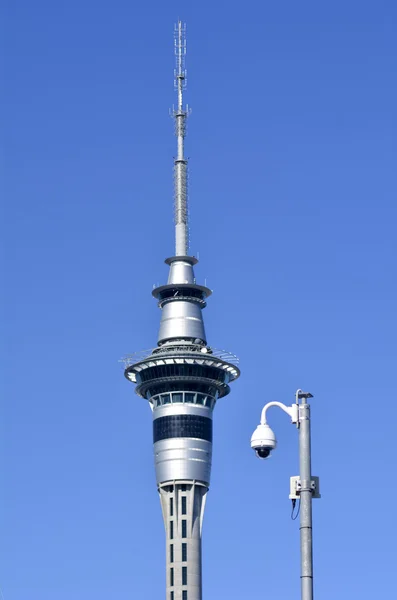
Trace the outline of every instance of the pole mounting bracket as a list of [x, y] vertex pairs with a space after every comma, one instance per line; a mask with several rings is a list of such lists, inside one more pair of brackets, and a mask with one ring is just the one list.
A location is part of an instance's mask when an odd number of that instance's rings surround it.
[[[299, 498], [302, 487], [301, 480], [299, 476], [294, 476], [290, 478], [290, 490], [289, 499], [295, 500]], [[320, 489], [320, 479], [316, 476], [312, 476], [310, 483], [310, 487], [312, 494], [312, 498], [315, 499], [321, 498]]]

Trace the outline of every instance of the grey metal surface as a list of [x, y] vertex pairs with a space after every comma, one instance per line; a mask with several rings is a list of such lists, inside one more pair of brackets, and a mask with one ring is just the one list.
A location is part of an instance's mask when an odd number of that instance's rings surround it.
[[164, 342], [165, 340], [173, 338], [186, 338], [203, 340], [205, 343], [206, 339], [201, 309], [197, 303], [189, 301], [181, 300], [177, 302], [169, 302], [162, 308], [162, 312], [158, 339], [158, 343]]
[[[202, 439], [190, 438], [171, 438], [155, 442], [154, 447], [154, 456], [156, 479], [158, 485], [171, 480], [194, 480], [206, 483], [209, 487], [212, 461], [212, 443]], [[167, 404], [153, 409], [153, 419], [172, 415], [189, 414], [212, 418], [212, 409], [206, 407], [189, 404]]]
[[208, 407], [201, 406], [188, 403], [177, 403], [171, 404], [164, 405], [154, 408], [153, 413], [153, 420], [165, 416], [181, 414], [190, 414], [197, 415], [210, 418], [212, 419], [212, 409]]
[[300, 535], [301, 557], [301, 596], [302, 600], [313, 600], [313, 568], [312, 545], [312, 506], [311, 465], [310, 413], [310, 407], [304, 399], [299, 408], [299, 454], [301, 486], [300, 495]]
[[212, 443], [205, 440], [190, 438], [173, 438], [159, 441], [154, 444], [154, 454], [156, 478], [157, 483], [159, 484], [172, 480], [194, 480], [205, 483], [209, 487], [212, 461]]
[[176, 256], [168, 257], [164, 262], [168, 265], [176, 261], [183, 261], [193, 265], [193, 266], [197, 264], [198, 263], [198, 259], [196, 257], [192, 256], [185, 256], [180, 255]]
[[180, 260], [176, 260], [171, 263], [169, 273], [168, 280], [168, 284], [176, 283], [185, 284], [189, 284], [187, 283], [195, 284], [195, 278], [194, 274], [193, 265], [189, 262]]

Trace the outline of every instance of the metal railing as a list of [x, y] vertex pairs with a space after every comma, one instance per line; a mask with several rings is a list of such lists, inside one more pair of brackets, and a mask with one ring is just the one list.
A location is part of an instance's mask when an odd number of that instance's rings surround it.
[[195, 345], [167, 345], [140, 351], [127, 355], [120, 360], [125, 366], [127, 368], [134, 364], [144, 361], [149, 357], [158, 358], [166, 354], [169, 358], [188, 355], [203, 358], [207, 356], [209, 358], [215, 358], [233, 365], [238, 366], [239, 362], [239, 359], [236, 355], [225, 350], [215, 349], [210, 347]]

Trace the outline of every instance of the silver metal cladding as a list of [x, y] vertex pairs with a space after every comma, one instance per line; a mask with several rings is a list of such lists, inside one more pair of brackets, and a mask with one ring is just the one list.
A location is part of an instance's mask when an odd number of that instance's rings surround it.
[[[211, 406], [209, 407], [199, 405], [191, 404], [185, 401], [185, 403], [174, 402], [176, 403], [162, 405], [154, 408], [153, 413], [153, 420], [157, 419], [161, 417], [168, 416], [183, 414], [190, 414], [205, 417], [212, 419], [212, 410]], [[177, 392], [173, 392], [173, 396], [179, 393]], [[170, 394], [162, 394], [164, 397]], [[213, 397], [212, 399], [213, 403], [215, 400]], [[191, 393], [192, 395], [196, 395], [195, 393]]]
[[170, 265], [170, 269], [168, 279], [168, 284], [195, 284], [195, 278], [194, 274], [193, 265], [186, 261], [181, 261], [173, 261]]
[[156, 480], [158, 485], [167, 481], [184, 480], [199, 481], [204, 483], [209, 486], [212, 460], [212, 443], [204, 440], [185, 438], [171, 438], [154, 443], [154, 453]]
[[196, 302], [185, 300], [179, 300], [181, 301], [169, 302], [162, 309], [162, 313], [158, 340], [158, 344], [172, 338], [183, 338], [198, 339], [205, 342], [206, 338], [202, 314], [200, 306]]
[[187, 181], [187, 161], [183, 160], [175, 161], [174, 171], [175, 185], [174, 199], [175, 209], [176, 255], [186, 255], [188, 250], [189, 244], [188, 215], [188, 211], [187, 204], [188, 200]]
[[[200, 481], [209, 486], [212, 460], [212, 409], [202, 406], [178, 403], [160, 406], [153, 410], [154, 440], [154, 453], [156, 480], [158, 485], [167, 481], [184, 480]], [[157, 441], [158, 436], [164, 438]]]

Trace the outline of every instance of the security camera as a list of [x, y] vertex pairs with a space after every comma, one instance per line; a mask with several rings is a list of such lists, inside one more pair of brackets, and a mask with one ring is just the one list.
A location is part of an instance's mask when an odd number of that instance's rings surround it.
[[251, 438], [251, 446], [254, 450], [258, 458], [264, 459], [269, 458], [272, 451], [276, 448], [277, 442], [276, 438], [274, 433], [268, 424], [260, 424], [256, 429], [253, 434]]

